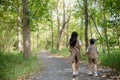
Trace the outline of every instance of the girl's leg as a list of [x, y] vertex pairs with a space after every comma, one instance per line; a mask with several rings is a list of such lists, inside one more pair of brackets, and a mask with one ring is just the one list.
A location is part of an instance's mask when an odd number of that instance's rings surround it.
[[76, 74], [75, 70], [76, 72], [76, 68], [75, 64], [77, 63], [73, 62], [72, 63], [72, 68], [73, 72], [73, 76], [74, 78]]
[[97, 71], [97, 64], [94, 64], [94, 76], [98, 76]]
[[88, 63], [89, 72], [90, 71], [91, 71], [92, 64], [90, 63]]
[[78, 74], [79, 64], [77, 60], [76, 65], [76, 74]]
[[98, 59], [95, 59], [94, 62], [94, 76], [98, 76], [97, 71], [97, 67]]
[[97, 72], [97, 64], [94, 64], [94, 71]]
[[91, 70], [92, 66], [92, 62], [90, 58], [88, 64], [88, 68], [89, 70], [88, 75], [92, 75], [92, 71]]
[[76, 62], [76, 69], [78, 72], [78, 62]]

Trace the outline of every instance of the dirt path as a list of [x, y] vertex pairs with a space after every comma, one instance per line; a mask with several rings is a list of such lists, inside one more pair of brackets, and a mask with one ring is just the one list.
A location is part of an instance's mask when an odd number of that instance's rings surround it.
[[34, 75], [29, 76], [29, 78], [25, 80], [108, 80], [106, 79], [101, 77], [103, 74], [103, 70], [101, 69], [99, 69], [99, 74], [98, 72], [99, 76], [98, 77], [88, 76], [87, 73], [88, 69], [87, 67], [87, 63], [83, 61], [80, 61], [79, 68], [79, 75], [75, 78], [77, 79], [73, 79], [72, 74], [71, 64], [69, 60], [69, 59], [59, 56], [50, 55], [48, 51], [43, 51], [39, 53], [39, 58], [41, 59], [42, 63], [42, 70], [37, 73], [33, 74]]

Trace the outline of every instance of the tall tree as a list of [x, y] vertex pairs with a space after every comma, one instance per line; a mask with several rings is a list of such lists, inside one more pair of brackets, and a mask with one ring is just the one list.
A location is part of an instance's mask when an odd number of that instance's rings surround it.
[[29, 58], [31, 53], [31, 49], [30, 36], [30, 31], [29, 22], [29, 18], [28, 5], [28, 0], [22, 0], [23, 16], [23, 21], [22, 26], [23, 24], [22, 32], [23, 30], [23, 55], [24, 59], [25, 59]]
[[[62, 25], [60, 29], [60, 24], [59, 20], [60, 20], [58, 16], [59, 16], [58, 13], [58, 7], [57, 10], [57, 17], [58, 21], [57, 19], [58, 23], [58, 40], [57, 49], [60, 50], [61, 48], [60, 44], [61, 46], [61, 41], [62, 37], [61, 39], [63, 31], [64, 30], [66, 25], [69, 21], [71, 16], [71, 11], [70, 14], [69, 13], [68, 18], [66, 18], [66, 14], [65, 5], [65, 1], [63, 0], [63, 16], [62, 20], [63, 18], [62, 22], [63, 20]], [[57, 1], [57, 3], [58, 3], [58, 2]]]
[[59, 35], [60, 31], [60, 21], [59, 16], [59, 12], [58, 8], [59, 10], [58, 6], [59, 0], [57, 0], [57, 21], [58, 33], [58, 37], [57, 48], [59, 51], [60, 47], [60, 33]]
[[84, 10], [85, 22], [85, 44], [87, 50], [88, 44], [88, 7], [87, 0], [84, 0]]
[[[68, 48], [69, 39], [69, 35], [66, 35], [66, 48]], [[67, 32], [68, 34], [69, 26], [69, 21], [67, 24]]]
[[52, 49], [54, 46], [54, 34], [53, 21], [53, 13], [51, 9], [51, 20], [52, 32]]
[[106, 41], [106, 45], [107, 47], [108, 53], [110, 52], [109, 49], [108, 38], [107, 31], [108, 33], [108, 28], [106, 24], [107, 23], [106, 19], [106, 15], [105, 4], [104, 0], [103, 1], [103, 15], [104, 27], [104, 33]]
[[22, 45], [21, 32], [21, 28], [20, 23], [21, 25], [21, 21], [20, 10], [21, 12], [19, 1], [17, 0], [18, 5], [17, 6], [17, 32], [18, 44], [18, 50], [19, 52], [22, 51]]

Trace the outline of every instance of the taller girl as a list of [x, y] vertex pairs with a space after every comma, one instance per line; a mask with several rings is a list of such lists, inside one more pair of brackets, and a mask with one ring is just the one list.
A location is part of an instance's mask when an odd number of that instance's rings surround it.
[[80, 40], [78, 38], [78, 34], [75, 30], [73, 33], [72, 31], [71, 37], [69, 41], [69, 46], [70, 44], [69, 49], [69, 50], [71, 54], [71, 60], [72, 64], [73, 76], [74, 78], [78, 73], [78, 67], [80, 54], [80, 50], [82, 49], [82, 44]]

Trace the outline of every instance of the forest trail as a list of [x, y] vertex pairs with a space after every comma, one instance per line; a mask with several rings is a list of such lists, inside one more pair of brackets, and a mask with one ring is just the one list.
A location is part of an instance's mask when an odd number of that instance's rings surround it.
[[68, 58], [63, 57], [61, 56], [51, 55], [49, 51], [43, 51], [38, 54], [38, 55], [41, 61], [42, 65], [42, 70], [37, 72], [37, 73], [34, 74], [29, 76], [26, 80], [108, 80], [108, 79], [102, 77], [103, 73], [105, 73], [103, 69], [99, 68], [99, 73], [98, 71], [99, 76], [98, 77], [90, 76], [87, 75], [88, 70], [87, 65], [88, 64], [84, 61], [80, 61], [79, 68], [79, 75], [76, 75], [78, 76], [74, 79], [73, 79], [72, 74], [71, 64]]

